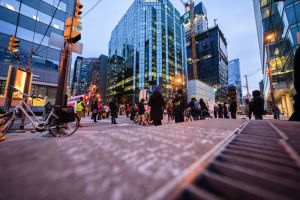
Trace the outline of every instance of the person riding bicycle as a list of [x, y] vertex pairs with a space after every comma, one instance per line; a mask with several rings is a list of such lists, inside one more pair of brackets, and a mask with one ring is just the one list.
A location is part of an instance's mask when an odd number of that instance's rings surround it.
[[80, 97], [80, 100], [77, 102], [76, 107], [76, 115], [78, 116], [79, 120], [79, 127], [82, 127], [81, 123], [80, 125], [81, 119], [83, 116], [84, 103], [83, 102], [83, 97]]

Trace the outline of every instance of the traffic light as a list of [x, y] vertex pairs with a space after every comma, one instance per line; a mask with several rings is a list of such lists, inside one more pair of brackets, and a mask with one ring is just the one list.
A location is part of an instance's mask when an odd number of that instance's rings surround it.
[[75, 43], [78, 42], [81, 38], [81, 32], [80, 34], [81, 28], [81, 22], [78, 20], [81, 18], [82, 10], [81, 10], [83, 6], [79, 0], [76, 1], [76, 6], [75, 10], [74, 17], [69, 17], [66, 21], [65, 25], [66, 27], [64, 33], [64, 39], [71, 43]]
[[77, 26], [81, 25], [81, 22], [80, 22], [76, 19], [73, 17], [69, 17], [66, 21], [65, 25], [66, 27], [64, 31], [64, 39], [71, 43], [75, 43], [79, 41], [81, 38], [81, 33], [74, 28], [79, 27]]
[[82, 10], [80, 10], [84, 7], [83, 6], [80, 1], [81, 0], [77, 0], [76, 3], [75, 13], [75, 17], [76, 19], [80, 19], [82, 17], [80, 15], [82, 14]]
[[93, 85], [92, 88], [92, 93], [96, 93], [96, 85]]
[[20, 40], [15, 37], [16, 36], [11, 36], [10, 39], [8, 47], [8, 50], [9, 52], [18, 51], [18, 47], [19, 47]]

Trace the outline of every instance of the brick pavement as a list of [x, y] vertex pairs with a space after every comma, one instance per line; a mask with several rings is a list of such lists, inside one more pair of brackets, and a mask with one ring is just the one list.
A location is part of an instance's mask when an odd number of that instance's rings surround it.
[[175, 178], [225, 138], [232, 134], [235, 129], [242, 125], [243, 120], [206, 120], [202, 121], [166, 125], [162, 127], [141, 127], [125, 123], [115, 126], [107, 124], [104, 129], [101, 125], [80, 130], [72, 136], [67, 138], [48, 138], [40, 140], [35, 137], [26, 137], [16, 140], [0, 143], [0, 200], [19, 199], [62, 199], [66, 200], [99, 199], [144, 199]]

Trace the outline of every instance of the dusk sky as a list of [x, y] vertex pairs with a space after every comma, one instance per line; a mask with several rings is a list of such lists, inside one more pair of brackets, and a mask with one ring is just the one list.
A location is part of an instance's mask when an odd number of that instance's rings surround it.
[[[229, 60], [239, 58], [241, 65], [241, 73], [244, 86], [245, 84], [244, 74], [253, 74], [261, 67], [254, 12], [252, 0], [204, 0], [202, 1], [207, 9], [209, 22], [209, 27], [214, 26], [214, 19], [217, 19], [217, 23], [223, 32], [228, 43], [228, 48]], [[134, 0], [102, 0], [97, 7], [82, 19], [83, 25], [82, 38], [81, 42], [84, 44], [83, 57], [97, 57], [101, 54], [108, 55], [108, 45], [111, 32], [125, 13]], [[250, 90], [258, 89], [259, 85], [258, 84], [262, 77], [261, 71], [249, 77], [249, 84]], [[84, 5], [84, 12], [91, 8], [98, 0], [82, 0], [82, 4]], [[183, 15], [184, 9], [179, 0], [171, 0], [171, 1]], [[73, 56], [73, 61], [75, 60], [76, 56]], [[197, 4], [201, 0], [196, 0]]]

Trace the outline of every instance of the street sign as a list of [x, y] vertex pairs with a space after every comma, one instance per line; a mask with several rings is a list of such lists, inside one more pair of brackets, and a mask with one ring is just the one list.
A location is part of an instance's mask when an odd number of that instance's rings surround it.
[[72, 51], [73, 52], [81, 55], [83, 50], [83, 44], [79, 42], [75, 43], [71, 43], [70, 46], [70, 51]]
[[74, 31], [81, 32], [82, 30], [82, 22], [77, 21], [79, 22], [79, 23], [75, 25], [73, 23], [74, 27]]
[[55, 33], [53, 32], [51, 32], [50, 35], [50, 42], [49, 40], [50, 45], [57, 47], [62, 49], [64, 47], [64, 43], [65, 41], [63, 36]]

